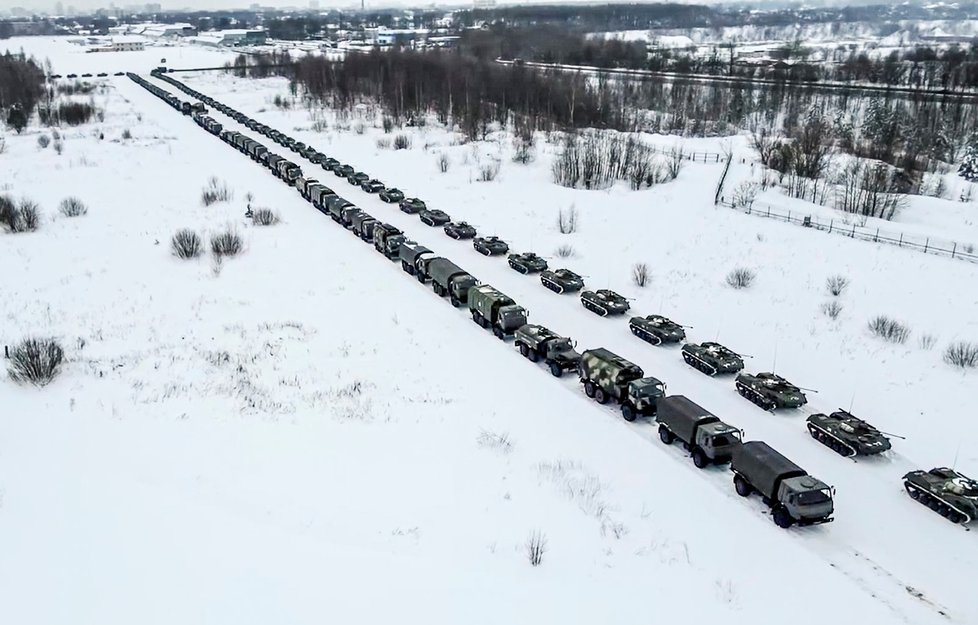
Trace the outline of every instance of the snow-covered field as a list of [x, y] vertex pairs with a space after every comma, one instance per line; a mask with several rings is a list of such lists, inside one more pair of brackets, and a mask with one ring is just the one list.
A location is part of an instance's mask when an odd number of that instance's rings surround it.
[[[113, 78], [96, 102], [107, 110], [104, 123], [63, 130], [64, 154], [38, 148], [39, 127], [6, 139], [4, 193], [37, 199], [47, 217], [39, 232], [0, 236], [0, 256], [13, 270], [0, 275], [0, 343], [9, 344], [29, 333], [60, 337], [70, 358], [61, 377], [43, 391], [0, 383], [0, 621], [40, 623], [371, 622], [408, 617], [434, 623], [645, 623], [650, 618], [762, 623], [772, 613], [796, 623], [824, 623], [826, 606], [851, 622], [970, 623], [978, 620], [969, 574], [978, 564], [975, 538], [905, 497], [899, 479], [907, 469], [954, 463], [965, 473], [978, 474], [972, 396], [976, 377], [945, 366], [939, 353], [951, 339], [978, 340], [978, 268], [969, 264], [827, 235], [712, 207], [719, 165], [688, 165], [676, 181], [645, 191], [572, 191], [550, 183], [551, 146], [541, 141], [533, 165], [512, 164], [508, 141], [464, 144], [434, 125], [409, 130], [411, 150], [378, 149], [374, 118], [339, 123], [329, 112], [279, 111], [269, 102], [288, 91], [282, 80], [247, 81], [209, 73], [180, 80], [509, 241], [517, 251], [574, 247], [573, 258], [553, 259], [631, 297], [636, 314], [661, 312], [691, 327], [691, 340], [715, 339], [754, 355], [750, 370], [776, 369], [797, 383], [820, 390], [808, 407], [822, 412], [849, 406], [885, 430], [907, 436], [888, 456], [853, 464], [809, 439], [802, 414], [767, 414], [738, 397], [729, 379], [710, 379], [684, 366], [676, 349], [651, 348], [633, 338], [622, 321], [598, 318], [539, 284], [346, 184], [333, 183], [345, 196], [508, 293], [531, 311], [531, 320], [577, 338], [580, 348], [608, 346], [748, 433], [748, 438], [765, 440], [838, 489], [836, 523], [802, 530], [778, 531], [758, 500], [736, 497], [727, 470], [697, 471], [678, 448], [663, 448], [651, 423], [626, 424], [615, 412], [589, 402], [569, 377], [557, 382], [313, 209], [292, 190], [126, 78]], [[183, 226], [208, 234], [231, 224], [243, 235], [247, 251], [222, 263], [177, 260], [168, 251], [169, 236]], [[51, 59], [56, 72], [103, 71], [55, 40], [19, 39], [8, 44]], [[865, 331], [868, 317], [883, 313], [906, 320], [914, 332], [906, 345], [883, 344]], [[825, 277], [839, 272], [851, 280], [838, 321], [822, 316]], [[253, 228], [243, 220], [245, 193], [284, 219], [272, 228]], [[234, 186], [235, 200], [202, 208], [199, 193], [211, 175]], [[740, 264], [757, 270], [756, 286], [739, 292], [724, 286], [724, 274]], [[523, 546], [532, 532], [545, 533], [549, 546], [541, 567], [530, 567]], [[74, 194], [91, 206], [84, 218], [58, 218], [56, 204]], [[557, 213], [575, 205], [581, 226], [572, 236], [556, 232]], [[653, 282], [643, 290], [628, 282], [633, 262], [649, 263]], [[477, 182], [479, 168], [495, 157], [502, 165], [495, 182]], [[453, 163], [443, 175], [434, 162], [443, 151]], [[925, 332], [937, 337], [932, 350], [917, 346]]]

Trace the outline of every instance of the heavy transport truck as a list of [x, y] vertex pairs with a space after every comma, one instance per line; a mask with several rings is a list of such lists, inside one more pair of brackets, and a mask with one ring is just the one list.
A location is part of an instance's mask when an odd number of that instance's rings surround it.
[[575, 351], [575, 344], [571, 339], [563, 337], [540, 325], [526, 324], [515, 331], [515, 345], [524, 357], [533, 362], [543, 361], [554, 377], [561, 377], [565, 371], [577, 370], [582, 355]]
[[677, 439], [690, 454], [696, 467], [702, 469], [711, 464], [724, 464], [731, 461], [733, 449], [741, 444], [743, 435], [740, 430], [723, 422], [716, 416], [682, 395], [674, 395], [658, 399], [656, 419], [659, 425], [659, 435], [662, 442], [670, 446]]
[[490, 329], [497, 338], [502, 339], [515, 333], [517, 329], [527, 324], [528, 312], [513, 300], [490, 285], [477, 285], [469, 288], [468, 293], [468, 307], [471, 313], [473, 321], [485, 329]]
[[418, 263], [426, 255], [431, 255], [434, 253], [429, 248], [414, 241], [403, 241], [399, 247], [399, 256], [403, 270], [410, 275], [418, 277], [419, 281], [424, 281], [425, 274], [418, 272]]
[[478, 284], [477, 279], [448, 259], [437, 257], [429, 260], [421, 266], [425, 275], [431, 278], [433, 292], [440, 296], [448, 296], [452, 305], [458, 307], [468, 303], [468, 297], [469, 289]]
[[834, 509], [832, 488], [815, 478], [762, 441], [750, 441], [737, 446], [733, 452], [731, 468], [734, 473], [734, 484], [738, 494], [745, 498], [756, 491], [772, 511], [772, 519], [779, 527], [787, 529], [795, 524], [804, 526], [831, 522]]
[[390, 224], [382, 223], [374, 224], [373, 241], [375, 249], [391, 260], [395, 260], [398, 256], [400, 243], [407, 238], [400, 230]]
[[649, 416], [655, 415], [658, 400], [665, 395], [665, 384], [653, 377], [645, 377], [642, 368], [604, 348], [599, 348], [582, 352], [578, 369], [580, 381], [584, 386], [584, 391], [587, 396], [602, 404], [615, 400], [620, 406], [623, 417], [626, 421], [634, 421], [638, 415]]

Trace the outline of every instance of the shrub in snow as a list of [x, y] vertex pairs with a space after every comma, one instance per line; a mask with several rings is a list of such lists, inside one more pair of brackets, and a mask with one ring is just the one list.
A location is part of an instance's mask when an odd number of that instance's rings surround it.
[[19, 217], [15, 202], [7, 195], [0, 195], [0, 223], [12, 232], [16, 232], [16, 224]]
[[632, 279], [635, 285], [639, 287], [645, 287], [648, 283], [650, 278], [649, 273], [649, 266], [645, 263], [636, 263], [632, 268]]
[[58, 155], [62, 154], [64, 145], [62, 141], [60, 139], [56, 139], [54, 142], [53, 147], [55, 151]]
[[63, 199], [59, 206], [59, 211], [66, 217], [75, 217], [87, 214], [87, 206], [77, 198], [73, 197]]
[[386, 137], [381, 137], [376, 140], [376, 145], [378, 149], [391, 149], [391, 142], [390, 138]]
[[932, 349], [936, 342], [936, 338], [933, 334], [925, 334], [920, 335], [918, 339], [918, 344], [921, 349], [928, 350]]
[[901, 322], [888, 317], [884, 315], [880, 315], [870, 320], [868, 326], [872, 334], [887, 341], [902, 344], [909, 338], [910, 330], [906, 325]]
[[385, 134], [391, 133], [393, 129], [395, 124], [394, 119], [390, 117], [385, 115], [382, 119], [382, 127]]
[[208, 182], [207, 186], [202, 190], [201, 199], [203, 206], [209, 206], [218, 202], [226, 202], [231, 200], [233, 196], [231, 189], [223, 181], [219, 181], [216, 177], [211, 177]]
[[436, 163], [438, 168], [441, 173], [446, 173], [449, 169], [450, 164], [450, 160], [447, 154], [443, 153], [439, 153], [436, 159]]
[[36, 231], [40, 224], [40, 215], [39, 208], [36, 202], [28, 199], [24, 199], [19, 203], [18, 210], [17, 228], [15, 231], [21, 232]]
[[354, 126], [354, 130], [358, 135], [362, 135], [365, 133], [366, 127], [364, 123], [360, 122], [359, 122]]
[[394, 137], [393, 146], [395, 150], [407, 149], [411, 147], [411, 140], [407, 135], [403, 134], [399, 134]]
[[565, 244], [560, 246], [556, 249], [554, 253], [557, 257], [562, 258], [568, 258], [576, 256], [576, 251], [574, 247], [570, 245]]
[[216, 257], [234, 256], [240, 253], [243, 249], [243, 244], [239, 235], [231, 229], [215, 235], [211, 239], [211, 251]]
[[496, 450], [502, 453], [509, 453], [512, 449], [512, 441], [508, 433], [497, 433], [483, 430], [477, 438], [478, 447]]
[[132, 138], [131, 132], [127, 127], [123, 132], [121, 136], [122, 140], [128, 140]]
[[823, 303], [821, 308], [823, 313], [831, 319], [836, 320], [843, 308], [842, 304], [837, 301], [834, 300]]
[[830, 294], [837, 297], [841, 295], [845, 291], [849, 284], [849, 281], [847, 277], [840, 275], [834, 275], [826, 279], [826, 287]]
[[279, 222], [278, 216], [271, 209], [265, 208], [254, 209], [252, 213], [252, 224], [258, 226], [268, 226], [273, 225]]
[[945, 351], [943, 358], [949, 364], [962, 368], [974, 368], [978, 367], [978, 343], [972, 343], [963, 341], [959, 341], [948, 346]]
[[545, 535], [539, 531], [532, 531], [525, 544], [526, 554], [531, 565], [535, 567], [540, 565], [547, 550], [547, 541]]
[[978, 182], [978, 145], [973, 142], [967, 146], [967, 147], [958, 171], [959, 176], [967, 180], [974, 182]]
[[50, 137], [45, 134], [41, 134], [37, 139], [38, 146], [42, 149], [46, 148], [50, 145], [51, 141]]
[[759, 185], [751, 181], [743, 181], [734, 191], [732, 201], [734, 207], [743, 208], [747, 208], [752, 206], [759, 191]]
[[178, 258], [185, 259], [190, 259], [198, 257], [203, 252], [203, 247], [201, 237], [194, 231], [187, 229], [183, 229], [176, 232], [171, 239], [171, 245], [173, 252]]
[[733, 288], [738, 289], [742, 289], [750, 287], [756, 277], [756, 273], [751, 269], [740, 267], [729, 272], [726, 277], [727, 284]]
[[51, 382], [60, 370], [64, 355], [63, 350], [57, 342], [51, 339], [28, 338], [17, 345], [10, 351], [8, 369], [10, 377], [17, 382], [33, 384], [37, 386], [44, 386]]
[[499, 161], [493, 161], [490, 163], [481, 165], [479, 175], [479, 180], [484, 182], [489, 181], [493, 181], [498, 175], [501, 166]]
[[578, 220], [578, 213], [575, 205], [571, 205], [566, 212], [562, 209], [560, 211], [558, 217], [558, 224], [559, 232], [563, 234], [571, 234], [577, 232]]

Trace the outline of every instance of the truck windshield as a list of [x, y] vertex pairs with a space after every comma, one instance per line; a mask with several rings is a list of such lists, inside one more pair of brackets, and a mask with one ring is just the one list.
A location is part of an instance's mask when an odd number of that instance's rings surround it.
[[796, 497], [797, 504], [805, 506], [814, 505], [830, 502], [831, 498], [830, 493], [826, 490], [815, 490], [813, 491], [806, 491], [798, 493]]
[[730, 445], [740, 440], [739, 433], [730, 433], [728, 434], [723, 434], [715, 436], [712, 441], [713, 446], [717, 447]]

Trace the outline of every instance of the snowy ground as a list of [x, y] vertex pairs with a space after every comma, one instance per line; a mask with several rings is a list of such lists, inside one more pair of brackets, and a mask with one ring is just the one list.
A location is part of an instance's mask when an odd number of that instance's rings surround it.
[[[380, 621], [410, 612], [430, 622], [647, 622], [648, 614], [747, 623], [774, 610], [799, 623], [825, 622], [822, 611], [807, 609], [815, 587], [856, 622], [975, 623], [969, 573], [978, 563], [975, 538], [906, 498], [898, 480], [907, 469], [956, 462], [965, 473], [978, 474], [978, 452], [958, 444], [977, 433], [969, 394], [975, 378], [944, 366], [939, 351], [952, 338], [978, 339], [978, 282], [972, 265], [827, 235], [711, 207], [717, 165], [688, 165], [677, 181], [648, 191], [573, 192], [550, 184], [546, 143], [530, 167], [510, 163], [508, 144], [452, 145], [451, 134], [433, 127], [413, 130], [410, 150], [378, 149], [382, 130], [344, 131], [326, 114], [327, 133], [314, 132], [306, 110], [274, 111], [270, 99], [286, 92], [282, 81], [249, 82], [211, 74], [188, 79], [193, 86], [512, 242], [545, 253], [568, 243], [578, 252], [566, 264], [632, 297], [637, 314], [660, 311], [690, 326], [693, 341], [715, 338], [754, 355], [749, 369], [776, 369], [798, 383], [820, 389], [811, 406], [823, 411], [849, 405], [884, 429], [909, 436], [888, 457], [852, 464], [810, 440], [800, 414], [767, 414], [737, 397], [730, 380], [712, 380], [684, 366], [675, 349], [655, 349], [633, 339], [621, 321], [600, 319], [505, 266], [340, 182], [345, 195], [516, 298], [538, 322], [575, 337], [582, 348], [606, 345], [758, 439], [766, 440], [839, 490], [835, 524], [785, 533], [772, 525], [759, 501], [736, 498], [726, 470], [696, 471], [680, 450], [661, 447], [650, 423], [626, 424], [613, 412], [588, 402], [572, 380], [554, 381], [309, 206], [297, 194], [126, 78], [108, 80], [105, 123], [65, 131], [64, 154], [37, 148], [38, 127], [8, 138], [6, 192], [39, 200], [47, 218], [39, 232], [0, 237], [3, 260], [24, 269], [0, 275], [0, 342], [9, 343], [30, 332], [60, 336], [70, 357], [62, 377], [40, 392], [0, 381], [0, 554], [0, 619], [6, 622], [144, 623]], [[248, 243], [245, 255], [222, 263], [176, 261], [166, 243], [177, 227], [212, 232], [233, 224]], [[864, 332], [867, 317], [882, 312], [905, 318], [915, 333], [903, 347], [881, 343]], [[841, 318], [833, 323], [819, 313], [827, 274], [850, 277]], [[244, 195], [280, 212], [284, 222], [266, 230], [242, 221]], [[212, 174], [236, 187], [234, 202], [203, 208], [199, 191]], [[757, 285], [746, 292], [725, 288], [722, 276], [740, 263], [758, 269]], [[547, 534], [549, 549], [541, 568], [529, 567], [522, 544], [535, 529]], [[55, 205], [71, 193], [92, 207], [85, 218], [57, 218]], [[581, 214], [579, 233], [556, 233], [556, 212], [573, 204]], [[635, 260], [652, 266], [652, 286], [641, 291], [627, 281]], [[495, 183], [475, 183], [479, 167], [497, 154], [503, 167]], [[60, 60], [53, 48], [40, 49], [60, 72], [100, 71]], [[437, 173], [434, 156], [444, 150], [453, 161], [448, 173]], [[917, 334], [935, 333], [936, 348], [917, 348]]]

